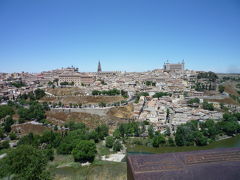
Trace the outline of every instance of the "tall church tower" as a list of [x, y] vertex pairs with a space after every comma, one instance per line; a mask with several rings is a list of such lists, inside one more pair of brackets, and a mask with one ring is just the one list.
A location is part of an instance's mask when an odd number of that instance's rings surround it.
[[97, 72], [102, 72], [100, 61], [98, 63], [98, 67]]

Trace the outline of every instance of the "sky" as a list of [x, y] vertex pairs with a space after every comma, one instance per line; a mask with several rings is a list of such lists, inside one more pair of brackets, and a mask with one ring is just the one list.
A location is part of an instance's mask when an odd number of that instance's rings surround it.
[[187, 69], [221, 72], [231, 72], [240, 73], [240, 0], [235, 0], [0, 0], [0, 72], [37, 72], [71, 66], [78, 67], [81, 72], [96, 72], [99, 59], [101, 62], [103, 71], [147, 71], [163, 67], [164, 62], [177, 63], [184, 59]]

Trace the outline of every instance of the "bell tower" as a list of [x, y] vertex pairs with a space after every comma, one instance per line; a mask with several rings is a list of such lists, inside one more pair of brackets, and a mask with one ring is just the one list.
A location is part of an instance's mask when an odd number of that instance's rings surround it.
[[98, 67], [97, 72], [102, 72], [100, 60], [98, 63]]

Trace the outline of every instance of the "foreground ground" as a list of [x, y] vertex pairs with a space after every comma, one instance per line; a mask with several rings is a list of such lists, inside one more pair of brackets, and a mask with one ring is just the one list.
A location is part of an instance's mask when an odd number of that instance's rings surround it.
[[70, 155], [56, 155], [54, 161], [49, 163], [49, 167], [51, 172], [55, 175], [55, 180], [86, 180], [84, 179], [93, 180], [104, 180], [108, 179], [125, 180], [127, 179], [127, 169], [126, 162], [119, 162], [99, 161], [101, 160], [94, 161], [94, 163], [90, 165], [82, 166], [81, 167], [80, 163], [76, 163], [73, 161], [73, 157]]

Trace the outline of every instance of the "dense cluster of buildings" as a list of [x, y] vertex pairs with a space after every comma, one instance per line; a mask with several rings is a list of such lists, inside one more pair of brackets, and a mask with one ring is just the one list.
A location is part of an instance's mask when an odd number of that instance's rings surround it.
[[[205, 97], [204, 91], [196, 91], [194, 87], [198, 81], [207, 88], [209, 82], [205, 79], [198, 79], [197, 76], [199, 73], [198, 71], [188, 70], [184, 70], [185, 62], [174, 64], [168, 63], [164, 63], [163, 69], [156, 69], [152, 71], [142, 72], [130, 72], [108, 71], [102, 71], [100, 60], [97, 67], [97, 72], [93, 72], [85, 73], [79, 72], [78, 68], [72, 67], [57, 69], [49, 71], [44, 71], [40, 73], [0, 73], [0, 97], [4, 97], [7, 99], [13, 99], [21, 94], [30, 92], [37, 88], [44, 88], [49, 87], [49, 84], [54, 85], [55, 87], [64, 85], [65, 86], [77, 86], [87, 95], [91, 95], [93, 90], [97, 90], [102, 91], [117, 88], [115, 89], [123, 90], [128, 92], [129, 97], [133, 97], [140, 92], [147, 92], [150, 96], [140, 96], [138, 103], [134, 103], [134, 109], [133, 118], [139, 121], [147, 120], [153, 123], [158, 130], [165, 131], [167, 127], [171, 126], [172, 130], [178, 125], [191, 120], [196, 120], [200, 121], [208, 119], [218, 119], [222, 117], [222, 112], [204, 110], [200, 107], [191, 107], [186, 103], [189, 99], [197, 97], [202, 101]], [[166, 92], [172, 95], [170, 96], [165, 96], [158, 98], [152, 98], [153, 95], [158, 92]], [[216, 86], [216, 82], [211, 82], [211, 87]], [[23, 83], [23, 86], [15, 86], [19, 82]], [[215, 106], [219, 106], [219, 103], [214, 103]]]

